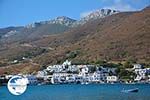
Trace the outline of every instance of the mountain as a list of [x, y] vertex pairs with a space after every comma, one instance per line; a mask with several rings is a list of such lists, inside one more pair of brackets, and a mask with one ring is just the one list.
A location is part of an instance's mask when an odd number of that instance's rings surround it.
[[[28, 73], [33, 72], [36, 70], [40, 70], [41, 66], [45, 66], [49, 64], [53, 64], [60, 63], [67, 59], [71, 60], [74, 62], [95, 62], [99, 60], [103, 60], [110, 61], [120, 62], [128, 60], [133, 60], [139, 63], [145, 63], [149, 64], [150, 58], [150, 48], [149, 50], [150, 44], [150, 8], [148, 7], [140, 11], [130, 12], [119, 12], [115, 14], [110, 13], [110, 15], [105, 17], [99, 17], [92, 19], [90, 19], [85, 23], [76, 27], [72, 27], [64, 31], [60, 34], [55, 34], [32, 39], [29, 38], [30, 41], [18, 42], [13, 43], [4, 45], [1, 46], [0, 51], [0, 74], [5, 73], [13, 73], [17, 72], [17, 73], [21, 72]], [[34, 32], [32, 36], [39, 34], [37, 30], [41, 27], [40, 25], [32, 28]], [[17, 64], [11, 63], [15, 60], [19, 60]], [[24, 31], [27, 31], [31, 28], [25, 28]], [[48, 25], [54, 25], [52, 24], [45, 24]], [[41, 31], [44, 31], [42, 27]], [[62, 25], [65, 26], [67, 25]], [[46, 31], [47, 27], [45, 30]]]
[[0, 39], [2, 43], [9, 42], [9, 43], [16, 42], [29, 41], [30, 39], [30, 41], [35, 39], [40, 38], [44, 36], [50, 35], [63, 33], [65, 31], [69, 29], [70, 29], [70, 25], [76, 21], [76, 20], [63, 16], [62, 17], [58, 17], [52, 20], [46, 21], [36, 22], [25, 26], [18, 29], [18, 27], [12, 27], [1, 29], [0, 28], [1, 39]]
[[[87, 62], [100, 60], [115, 61], [122, 62], [120, 61], [132, 60], [136, 61], [140, 63], [149, 63], [150, 59], [150, 39], [149, 41], [150, 35], [150, 9], [146, 8], [141, 11], [131, 12], [122, 12], [100, 19], [92, 20], [81, 26], [68, 31], [61, 35], [56, 37], [49, 37], [39, 40], [35, 41], [30, 44], [32, 44], [40, 46], [47, 46], [55, 49], [53, 50], [49, 53], [44, 54], [34, 58], [35, 63], [45, 64], [52, 63], [52, 62], [56, 63], [65, 59], [70, 59], [73, 61], [75, 60]], [[44, 61], [41, 59], [45, 59]]]
[[80, 25], [82, 25], [89, 21], [99, 19], [104, 18], [113, 14], [116, 14], [120, 12], [115, 10], [109, 9], [99, 9], [94, 11], [93, 11], [88, 14], [84, 17], [82, 18], [78, 21], [73, 24], [73, 26]]
[[[78, 21], [65, 16], [61, 16], [51, 20], [45, 21], [35, 22], [31, 24], [29, 24], [23, 27], [10, 27], [2, 29], [0, 29], [0, 34], [1, 40], [0, 38], [0, 43], [2, 43], [2, 44], [7, 42], [8, 43], [21, 42], [30, 41], [44, 37], [49, 35], [53, 35], [62, 33], [75, 27], [77, 27], [84, 24], [89, 21], [95, 20], [96, 19], [100, 19], [111, 15], [114, 14], [118, 13], [118, 11], [107, 9], [101, 9], [92, 12], [88, 15], [83, 18], [82, 18], [79, 20]], [[6, 30], [8, 31], [5, 31]]]
[[73, 19], [72, 19], [68, 17], [62, 16], [61, 17], [57, 17], [56, 19], [48, 21], [49, 24], [61, 24], [65, 25], [69, 27], [75, 22], [78, 21]]
[[[11, 35], [17, 31], [21, 30], [23, 27], [7, 27], [7, 28], [2, 28], [0, 29], [0, 38], [2, 38], [3, 35], [4, 37], [8, 37], [9, 35]], [[9, 33], [7, 34], [7, 33]], [[5, 35], [5, 36], [4, 35]]]
[[41, 25], [50, 24], [59, 24], [64, 25], [69, 27], [75, 22], [77, 21], [75, 20], [65, 16], [61, 16], [59, 17], [58, 17], [54, 19], [47, 21], [35, 22], [37, 23], [30, 24], [25, 27], [30, 28], [32, 28], [37, 27]]

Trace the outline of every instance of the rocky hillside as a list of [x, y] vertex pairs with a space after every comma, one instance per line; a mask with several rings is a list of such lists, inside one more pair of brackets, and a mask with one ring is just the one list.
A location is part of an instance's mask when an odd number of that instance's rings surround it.
[[89, 21], [106, 17], [117, 13], [117, 11], [108, 9], [100, 9], [102, 10], [97, 10], [92, 12], [88, 15], [83, 18], [82, 18], [79, 20], [78, 21], [65, 16], [61, 16], [51, 20], [45, 21], [35, 22], [22, 27], [11, 27], [0, 29], [0, 40], [2, 43], [7, 42], [11, 43], [14, 42], [20, 42], [29, 41], [41, 38], [42, 37], [49, 36], [47, 35], [59, 34], [64, 32], [75, 27], [79, 27], [77, 26], [82, 25]]
[[[149, 41], [150, 35], [150, 9], [148, 8], [138, 12], [124, 12], [116, 14], [100, 19], [89, 21], [87, 23], [80, 27], [75, 28], [59, 36], [55, 37], [49, 37], [39, 40], [32, 42], [32, 44], [40, 46], [48, 46], [54, 48], [55, 50], [37, 57], [36, 56], [35, 61], [39, 63], [43, 63], [45, 61], [40, 61], [40, 59], [44, 59], [53, 57], [54, 59], [48, 60], [48, 63], [50, 63], [57, 60], [58, 58], [58, 62], [62, 60], [63, 59], [82, 60], [87, 62], [99, 60], [116, 61], [122, 61], [126, 60], [131, 59], [138, 62], [145, 62], [149, 63], [150, 59], [150, 39]], [[74, 56], [72, 58], [72, 52]], [[70, 53], [71, 57], [67, 55], [69, 55]]]
[[[93, 18], [85, 23], [76, 27], [72, 27], [66, 30], [60, 34], [56, 34], [44, 36], [39, 38], [29, 39], [31, 41], [15, 42], [10, 44], [6, 42], [1, 44], [0, 53], [0, 67], [1, 65], [0, 72], [3, 73], [11, 73], [10, 69], [14, 68], [19, 72], [28, 72], [28, 71], [32, 72], [39, 69], [43, 66], [50, 64], [54, 64], [59, 63], [67, 59], [71, 60], [75, 62], [95, 62], [99, 60], [114, 61], [121, 62], [130, 59], [139, 62], [146, 63], [150, 63], [150, 24], [150, 8], [148, 7], [140, 11], [134, 12], [122, 12], [116, 13], [115, 11], [108, 11], [106, 14], [110, 15], [109, 16]], [[29, 36], [33, 38], [35, 34], [39, 34], [38, 28], [36, 28], [41, 26], [32, 25], [37, 27], [31, 27], [31, 28], [35, 29], [33, 33]], [[43, 28], [41, 33], [48, 33]], [[62, 25], [68, 27], [67, 25], [71, 26], [72, 22], [71, 24]], [[26, 31], [30, 29], [30, 27], [26, 27]], [[61, 21], [59, 24], [60, 25], [64, 24]], [[50, 31], [51, 31], [51, 27], [47, 27]], [[46, 25], [52, 25], [48, 24], [46, 21]], [[62, 17], [57, 19], [63, 19]], [[78, 21], [74, 21], [75, 24]], [[17, 60], [17, 62], [13, 62]], [[23, 68], [21, 68], [23, 64]], [[114, 14], [111, 13], [115, 12]], [[37, 66], [34, 68], [32, 67]], [[58, 24], [58, 22], [55, 23]]]
[[84, 24], [90, 21], [98, 19], [104, 18], [113, 14], [119, 13], [119, 11], [108, 9], [99, 9], [91, 12], [87, 15], [80, 19], [80, 20], [75, 22], [74, 24], [73, 22], [73, 26], [83, 25]]
[[58, 34], [63, 33], [63, 32], [68, 30], [69, 28], [70, 30], [70, 25], [76, 21], [76, 20], [63, 16], [62, 17], [58, 17], [52, 20], [46, 21], [37, 22], [27, 25], [23, 27], [11, 27], [0, 29], [0, 35], [1, 39], [0, 40], [2, 43], [7, 42], [11, 43], [14, 42], [19, 42], [30, 41], [35, 39], [40, 38], [44, 36], [55, 34]]

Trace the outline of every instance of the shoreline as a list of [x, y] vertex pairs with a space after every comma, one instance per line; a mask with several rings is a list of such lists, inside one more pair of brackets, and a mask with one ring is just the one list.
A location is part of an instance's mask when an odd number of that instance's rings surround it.
[[[28, 86], [45, 86], [52, 85], [50, 86], [57, 85], [150, 85], [150, 83], [96, 83], [82, 84], [71, 83], [69, 84], [42, 84], [32, 85], [28, 84]], [[7, 84], [3, 85], [0, 85], [0, 87], [7, 86]]]

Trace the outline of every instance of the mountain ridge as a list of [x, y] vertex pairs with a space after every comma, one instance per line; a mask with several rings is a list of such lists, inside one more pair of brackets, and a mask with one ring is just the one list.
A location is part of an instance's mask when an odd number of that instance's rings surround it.
[[[75, 27], [81, 26], [88, 22], [96, 19], [100, 19], [111, 15], [114, 14], [118, 13], [118, 11], [107, 9], [102, 9], [91, 12], [90, 14], [83, 18], [79, 20], [77, 20], [64, 16], [60, 16], [50, 20], [37, 22], [32, 23], [22, 27], [18, 30], [18, 28], [17, 26], [15, 31], [15, 26], [12, 30], [7, 28], [1, 29], [0, 30], [0, 37], [1, 37], [0, 41], [2, 41], [2, 43], [8, 42], [9, 43], [17, 42], [21, 41], [20, 42], [32, 40], [38, 39], [44, 36], [52, 35], [57, 34], [61, 34], [66, 31], [68, 31]], [[8, 30], [4, 34], [3, 30]]]
[[[123, 61], [128, 61], [129, 59], [135, 61], [139, 63], [145, 63], [149, 64], [150, 58], [150, 39], [149, 41], [150, 35], [150, 9], [147, 8], [140, 11], [130, 12], [120, 12], [103, 18], [91, 20], [84, 24], [80, 26], [75, 27], [63, 32], [60, 34], [55, 34], [42, 37], [33, 40], [21, 42], [17, 42], [10, 44], [6, 44], [5, 46], [1, 46], [0, 51], [0, 64], [2, 68], [0, 68], [0, 72], [4, 73], [9, 71], [9, 67], [12, 71], [12, 66], [18, 72], [28, 72], [28, 70], [31, 69], [30, 71], [40, 70], [41, 66], [46, 66], [49, 64], [58, 64], [63, 61], [67, 59], [76, 62], [83, 62], [87, 63], [99, 61], [115, 61], [120, 63]], [[12, 64], [13, 60], [18, 60], [18, 64]], [[39, 66], [34, 69], [34, 65]], [[27, 60], [22, 59], [25, 57]], [[31, 67], [29, 69], [28, 65]], [[20, 66], [23, 65], [23, 69], [22, 66]]]

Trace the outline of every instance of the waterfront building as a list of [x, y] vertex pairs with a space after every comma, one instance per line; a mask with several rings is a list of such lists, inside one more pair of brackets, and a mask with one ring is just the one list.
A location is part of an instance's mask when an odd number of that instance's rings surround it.
[[12, 75], [7, 75], [6, 74], [5, 79], [9, 79], [14, 76]]
[[75, 74], [69, 74], [71, 75], [67, 75], [66, 79], [67, 83], [75, 83], [76, 81], [76, 79], [77, 75]]
[[54, 83], [66, 83], [66, 77], [70, 74], [66, 73], [53, 73], [52, 78], [51, 82], [52, 81]]
[[37, 78], [33, 75], [27, 75], [26, 77], [28, 80], [28, 84], [30, 85], [34, 85], [38, 84], [38, 82]]
[[107, 76], [107, 83], [113, 83], [118, 81], [118, 77], [116, 76]]
[[148, 82], [150, 82], [150, 75], [148, 75]]
[[133, 80], [140, 82], [138, 81], [144, 80], [148, 77], [145, 75], [149, 75], [150, 73], [150, 68], [145, 68], [143, 69], [135, 69], [134, 71], [136, 75], [136, 78]]

